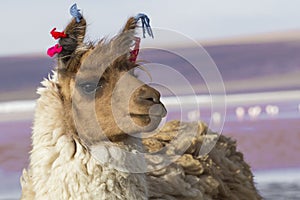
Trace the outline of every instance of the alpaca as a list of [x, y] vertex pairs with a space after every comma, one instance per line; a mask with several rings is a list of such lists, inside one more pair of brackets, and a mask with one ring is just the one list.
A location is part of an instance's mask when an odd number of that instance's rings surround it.
[[[32, 149], [30, 153], [30, 164], [28, 169], [24, 170], [21, 178], [22, 194], [21, 199], [126, 199], [247, 199], [262, 199], [255, 188], [250, 168], [243, 160], [243, 155], [236, 151], [236, 143], [229, 138], [213, 133], [202, 123], [186, 123], [175, 121], [169, 122], [156, 134], [150, 138], [140, 139], [133, 135], [143, 132], [154, 131], [166, 114], [166, 110], [160, 99], [160, 92], [140, 81], [134, 74], [133, 70], [140, 65], [132, 57], [131, 51], [136, 38], [137, 19], [133, 17], [129, 18], [121, 32], [110, 40], [102, 39], [96, 44], [83, 42], [86, 30], [86, 20], [82, 17], [77, 17], [70, 22], [64, 31], [67, 37], [60, 38], [59, 43], [63, 50], [57, 55], [57, 66], [52, 76], [42, 82], [43, 87], [38, 89], [40, 97], [37, 102], [32, 137]], [[134, 156], [138, 152], [150, 153], [159, 151], [167, 146], [173, 148], [168, 148], [166, 155], [178, 158], [164, 167], [163, 157], [153, 156], [129, 157], [125, 152], [131, 152]], [[213, 150], [206, 156], [198, 156], [199, 150], [206, 136], [217, 142]], [[154, 166], [153, 170], [145, 170], [149, 165]], [[189, 148], [184, 148], [186, 142], [190, 143]]]

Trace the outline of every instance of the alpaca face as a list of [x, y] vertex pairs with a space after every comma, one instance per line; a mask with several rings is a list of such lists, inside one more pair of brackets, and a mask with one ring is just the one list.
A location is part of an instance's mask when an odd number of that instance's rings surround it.
[[134, 69], [139, 65], [134, 62], [130, 61], [130, 53], [132, 45], [134, 41], [134, 30], [136, 26], [136, 22], [134, 18], [130, 18], [127, 22], [122, 32], [110, 41], [101, 40], [97, 45], [86, 45], [82, 43], [85, 30], [85, 22], [83, 18], [79, 24], [73, 20], [68, 26], [65, 31], [68, 35], [74, 37], [64, 38], [60, 39], [60, 43], [63, 47], [70, 44], [70, 49], [75, 48], [70, 55], [62, 53], [58, 58], [58, 71], [60, 88], [66, 110], [66, 120], [71, 128], [73, 129], [86, 144], [91, 145], [108, 138], [113, 141], [117, 141], [133, 133], [153, 131], [158, 126], [161, 120], [166, 114], [166, 109], [160, 101], [160, 95], [158, 91], [139, 80], [134, 74]]

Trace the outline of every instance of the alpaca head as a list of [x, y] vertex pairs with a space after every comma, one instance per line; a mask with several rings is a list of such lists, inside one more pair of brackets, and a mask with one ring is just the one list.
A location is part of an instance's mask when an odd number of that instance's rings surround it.
[[131, 59], [131, 53], [135, 38], [135, 30], [137, 26], [137, 20], [133, 17], [128, 19], [127, 23], [120, 33], [110, 40], [103, 39], [95, 45], [83, 43], [86, 29], [86, 22], [83, 17], [79, 23], [74, 18], [64, 30], [68, 37], [60, 39], [59, 43], [63, 47], [63, 51], [58, 55], [58, 70], [59, 87], [65, 110], [65, 119], [69, 129], [76, 133], [80, 139], [88, 145], [94, 144], [107, 138], [113, 141], [121, 140], [131, 134], [150, 131], [154, 130], [159, 124], [161, 120], [166, 114], [165, 108], [160, 101], [160, 95], [158, 91], [139, 80], [134, 74], [133, 70], [140, 65]]

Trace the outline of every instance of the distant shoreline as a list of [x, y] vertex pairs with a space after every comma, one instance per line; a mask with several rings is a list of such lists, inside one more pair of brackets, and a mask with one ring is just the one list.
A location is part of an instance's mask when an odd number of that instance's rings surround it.
[[[300, 95], [300, 90], [291, 90], [289, 91], [282, 91], [266, 92], [230, 94], [226, 94], [225, 98], [226, 100], [226, 104], [228, 107], [237, 106], [251, 105], [260, 104], [273, 104], [277, 102], [288, 102], [293, 101], [298, 102]], [[27, 119], [32, 118], [36, 103], [36, 99], [32, 100], [16, 100], [12, 101], [0, 102], [0, 121], [9, 121], [12, 119]], [[166, 97], [162, 97], [162, 101], [168, 108], [176, 110], [180, 108], [180, 103], [184, 103], [186, 108], [190, 106], [193, 110], [195, 105], [195, 100], [197, 100], [199, 106], [203, 107], [202, 108], [211, 106], [211, 100], [212, 96], [208, 95], [198, 95], [194, 96], [190, 95], [184, 95], [186, 96]], [[183, 102], [177, 102], [179, 98]], [[300, 101], [299, 103], [299, 113], [300, 111]], [[218, 95], [214, 98], [219, 98]]]
[[[204, 50], [207, 51], [215, 64], [224, 82], [226, 93], [230, 94], [264, 92], [296, 90], [300, 90], [300, 58], [299, 54], [300, 50], [300, 43], [287, 41], [283, 42], [275, 42], [263, 43], [257, 43], [226, 45], [205, 46], [201, 53], [190, 47], [180, 47], [189, 57], [197, 59]], [[0, 57], [0, 79], [2, 84], [0, 84], [0, 102], [14, 100], [33, 99], [37, 98], [36, 89], [40, 86], [40, 82], [51, 73], [55, 66], [55, 59], [50, 58], [45, 55], [39, 54], [27, 55], [22, 56]], [[173, 53], [171, 48], [170, 52], [161, 50], [147, 50], [141, 51], [140, 55], [147, 61], [160, 64], [149, 68], [149, 71], [156, 80], [165, 80], [180, 91], [179, 95], [189, 95], [185, 93], [185, 86], [180, 85], [174, 78], [161, 73], [163, 65], [167, 66], [187, 78], [190, 85], [192, 85], [197, 94], [208, 94], [207, 86], [203, 79], [202, 74], [198, 74], [190, 63], [182, 57]], [[223, 83], [212, 83], [218, 85]], [[215, 87], [213, 84], [209, 87]], [[162, 92], [162, 96], [166, 95]]]

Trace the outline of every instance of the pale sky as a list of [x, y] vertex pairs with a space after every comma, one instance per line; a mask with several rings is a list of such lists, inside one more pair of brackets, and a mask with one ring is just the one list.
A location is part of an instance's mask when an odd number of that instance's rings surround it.
[[53, 26], [62, 31], [71, 18], [69, 11], [69, 7], [76, 2], [88, 22], [88, 39], [92, 40], [96, 40], [104, 36], [112, 36], [119, 30], [129, 16], [133, 16], [140, 12], [146, 13], [150, 17], [152, 26], [175, 31], [185, 35], [196, 40], [214, 39], [255, 34], [259, 33], [300, 29], [300, 1], [296, 0], [228, 0], [224, 1], [220, 0], [150, 0], [79, 0], [75, 1], [71, 0], [53, 0], [49, 1], [33, 0], [22, 1], [12, 0], [2, 0], [0, 4], [1, 11], [0, 12], [1, 26], [0, 37], [1, 39], [0, 56], [14, 55], [19, 54], [44, 53], [51, 46], [57, 43], [51, 37], [49, 33]]

